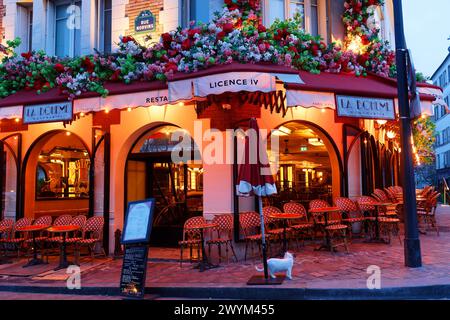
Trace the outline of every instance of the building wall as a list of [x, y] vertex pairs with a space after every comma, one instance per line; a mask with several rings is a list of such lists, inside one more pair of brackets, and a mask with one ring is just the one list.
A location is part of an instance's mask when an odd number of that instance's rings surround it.
[[4, 35], [5, 37], [4, 31], [5, 33], [4, 22], [4, 16], [6, 13], [6, 7], [4, 1], [5, 0], [0, 0], [0, 43], [3, 43]]
[[[179, 4], [180, 0], [112, 0], [112, 20], [111, 35], [114, 49], [120, 35], [133, 35], [143, 42], [145, 34], [134, 34], [134, 20], [141, 10], [151, 10], [156, 19], [156, 30], [149, 33], [153, 41], [158, 41], [161, 33], [176, 29], [179, 24]], [[49, 9], [48, 0], [31, 0], [25, 2], [32, 2], [33, 10], [33, 30], [32, 34], [33, 42], [32, 48], [36, 50], [43, 49], [50, 54], [54, 54], [53, 22], [49, 22]], [[325, 41], [329, 42], [343, 39], [345, 30], [342, 21], [343, 6], [344, 0], [319, 0], [319, 32]], [[98, 18], [95, 0], [82, 0], [81, 43], [81, 54], [91, 53], [100, 47], [99, 40]], [[5, 39], [13, 39], [24, 34], [18, 18], [17, 0], [0, 0], [0, 34], [4, 28]], [[201, 21], [207, 21], [212, 15], [216, 8], [220, 7], [220, 0], [210, 1], [196, 0], [200, 3], [194, 5], [192, 14]], [[383, 18], [384, 34], [387, 40], [393, 41], [393, 24], [391, 3], [387, 1], [380, 14]], [[6, 6], [6, 14], [3, 19], [1, 2]], [[18, 51], [22, 50], [26, 47], [21, 47]]]
[[[436, 156], [436, 169], [439, 171], [447, 172], [446, 169], [450, 168], [450, 116], [445, 111], [445, 107], [435, 107], [434, 114], [435, 112], [436, 133], [437, 139], [435, 148]], [[448, 106], [449, 105], [450, 99], [450, 53], [435, 72], [431, 79], [435, 85], [440, 86], [443, 91], [443, 98]], [[447, 174], [443, 174], [448, 178]]]

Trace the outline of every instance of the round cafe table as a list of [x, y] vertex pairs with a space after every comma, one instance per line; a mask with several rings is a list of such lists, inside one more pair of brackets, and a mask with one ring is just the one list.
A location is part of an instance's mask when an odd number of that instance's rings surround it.
[[217, 227], [217, 224], [213, 223], [207, 223], [203, 224], [199, 224], [194, 226], [192, 226], [187, 229], [194, 230], [199, 230], [200, 235], [201, 239], [201, 246], [202, 258], [197, 266], [193, 268], [198, 268], [200, 272], [202, 272], [208, 269], [214, 268], [217, 267], [217, 266], [210, 263], [206, 254], [204, 239], [204, 232], [205, 230]]
[[40, 232], [48, 228], [50, 226], [48, 225], [27, 225], [29, 226], [18, 227], [16, 231], [20, 232], [31, 233], [33, 242], [33, 257], [27, 264], [22, 267], [28, 267], [42, 264], [46, 264], [45, 263], [42, 258], [38, 258], [37, 252], [36, 233]]
[[80, 226], [72, 225], [67, 225], [65, 226], [53, 226], [47, 229], [48, 232], [53, 233], [61, 233], [62, 235], [63, 240], [61, 244], [60, 245], [60, 258], [59, 265], [53, 270], [57, 271], [58, 270], [67, 268], [68, 266], [73, 264], [74, 263], [67, 260], [66, 245], [66, 233], [76, 231], [80, 229]]
[[287, 250], [287, 231], [286, 233], [287, 228], [288, 220], [301, 219], [303, 216], [299, 214], [287, 213], [272, 213], [274, 214], [269, 214], [269, 217], [273, 219], [282, 220], [283, 222], [283, 250], [282, 254], [284, 254]]
[[341, 209], [338, 207], [326, 207], [322, 208], [318, 208], [310, 209], [309, 212], [315, 214], [323, 214], [324, 218], [325, 241], [320, 247], [315, 249], [315, 251], [325, 250], [328, 251], [333, 251], [331, 244], [330, 234], [326, 227], [330, 225], [329, 222], [329, 216], [328, 218], [329, 213], [336, 212], [341, 212]]

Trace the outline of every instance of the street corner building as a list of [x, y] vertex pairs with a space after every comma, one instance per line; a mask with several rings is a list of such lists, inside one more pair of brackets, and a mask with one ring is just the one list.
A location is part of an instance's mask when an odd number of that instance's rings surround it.
[[[238, 164], [235, 155], [232, 162], [203, 160], [212, 141], [208, 129], [217, 129], [223, 140], [222, 153], [237, 149], [241, 139], [226, 134], [227, 129], [247, 129], [249, 118], [256, 118], [261, 129], [266, 129], [269, 160], [274, 158], [270, 142], [275, 136], [278, 141], [278, 170], [273, 172], [279, 194], [265, 200], [277, 207], [292, 199], [307, 205], [311, 199], [322, 199], [332, 204], [334, 198], [370, 195], [374, 189], [400, 185], [398, 105], [393, 48], [393, 11], [390, 1], [375, 1], [356, 6], [352, 1], [308, 0], [212, 1], [190, 0], [97, 0], [36, 0], [30, 1], [0, 0], [1, 54], [4, 58], [0, 68], [0, 218], [38, 218], [43, 215], [104, 216], [103, 246], [110, 254], [114, 249], [114, 231], [123, 229], [124, 213], [130, 201], [155, 197], [155, 210], [151, 243], [156, 246], [176, 246], [182, 235], [183, 225], [188, 218], [202, 215], [208, 221], [218, 214], [231, 214], [237, 218], [239, 213], [256, 210], [253, 197], [239, 197], [236, 191]], [[418, 82], [413, 125], [427, 123], [437, 104], [445, 105], [440, 87]], [[192, 161], [174, 162], [171, 155], [177, 144], [171, 137], [181, 131], [191, 136]], [[420, 163], [422, 155], [418, 149], [414, 160]]]

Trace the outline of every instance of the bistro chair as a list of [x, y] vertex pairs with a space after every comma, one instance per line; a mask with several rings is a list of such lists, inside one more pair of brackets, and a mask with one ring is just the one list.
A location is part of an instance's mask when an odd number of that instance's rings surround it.
[[238, 259], [236, 256], [232, 242], [233, 220], [233, 216], [230, 214], [224, 214], [222, 215], [217, 215], [213, 218], [212, 222], [218, 226], [213, 229], [217, 232], [217, 237], [207, 241], [209, 253], [210, 258], [211, 256], [211, 245], [217, 245], [218, 249], [219, 263], [221, 262], [221, 249], [222, 245], [225, 245], [226, 255], [227, 262], [229, 262], [228, 257], [228, 248], [230, 248], [234, 257], [237, 263]]
[[[270, 215], [277, 214], [282, 214], [282, 211], [276, 207], [272, 206], [266, 206], [268, 207], [263, 207], [263, 213], [265, 229], [266, 233], [271, 237], [271, 240], [281, 242], [282, 240], [284, 230], [283, 228], [279, 228], [277, 227], [278, 221], [273, 218], [270, 217]], [[290, 234], [291, 229], [290, 228], [286, 228], [287, 235]]]
[[346, 214], [346, 218], [342, 219], [343, 223], [348, 225], [350, 238], [351, 240], [353, 237], [353, 224], [360, 223], [361, 225], [361, 233], [365, 235], [365, 223], [366, 219], [363, 213], [355, 202], [348, 198], [342, 197], [336, 197], [335, 202], [336, 206], [344, 213]]
[[[70, 225], [80, 226], [79, 230], [69, 233], [66, 237], [66, 243], [69, 247], [69, 245], [74, 245], [74, 251], [76, 251], [77, 243], [83, 240], [83, 234], [85, 230], [85, 226], [87, 221], [87, 217], [84, 215], [80, 215], [73, 217], [74, 218], [70, 221]], [[63, 241], [62, 237], [61, 239], [57, 240], [60, 246]]]
[[[72, 216], [70, 215], [62, 215], [60, 216], [59, 216], [54, 220], [52, 225], [55, 226], [61, 226], [70, 225], [70, 224], [72, 220]], [[54, 237], [50, 237], [45, 241], [52, 243], [56, 243], [62, 240], [62, 236], [52, 236]]]
[[[93, 263], [95, 256], [95, 246], [99, 243], [101, 246], [101, 254], [106, 258], [106, 253], [104, 249], [102, 244], [104, 223], [104, 218], [101, 216], [95, 216], [91, 217], [85, 221], [81, 239], [74, 240], [77, 260], [80, 255], [81, 249], [83, 247], [87, 247], [91, 256], [91, 260]], [[83, 219], [79, 218], [75, 222], [80, 224], [83, 223]], [[71, 226], [73, 222], [72, 220]]]
[[177, 243], [180, 245], [180, 267], [182, 267], [183, 256], [183, 252], [184, 248], [189, 248], [190, 252], [190, 256], [189, 261], [192, 262], [193, 252], [193, 248], [197, 249], [197, 259], [200, 259], [201, 240], [201, 236], [200, 234], [201, 230], [197, 229], [192, 229], [192, 227], [207, 223], [203, 216], [197, 216], [189, 218], [185, 221], [183, 229], [183, 239]]
[[14, 221], [15, 220], [6, 218], [0, 221], [0, 228], [4, 230], [2, 231], [0, 231], [0, 244], [2, 239], [6, 239], [9, 237], [12, 230], [14, 223]]
[[294, 202], [289, 202], [284, 204], [283, 209], [285, 213], [302, 215], [300, 219], [293, 221], [293, 223], [290, 227], [295, 235], [295, 239], [298, 247], [298, 239], [301, 238], [304, 246], [305, 244], [305, 236], [309, 236], [314, 240], [314, 224], [309, 222], [306, 210], [302, 204]]
[[391, 202], [391, 200], [387, 194], [383, 190], [379, 189], [375, 189], [373, 193], [372, 192], [372, 196], [378, 200], [378, 201], [383, 202]]
[[[23, 227], [31, 225], [32, 221], [31, 217], [30, 219], [25, 217], [18, 220], [13, 224], [11, 231], [7, 238], [1, 239], [0, 238], [0, 243], [4, 245], [5, 251], [7, 250], [8, 246], [12, 246], [16, 251], [17, 249], [17, 256], [19, 259], [20, 255], [20, 250], [22, 246], [26, 239], [17, 229]], [[17, 233], [19, 233], [18, 237]]]
[[[251, 245], [252, 254], [253, 256], [253, 245], [256, 243], [258, 246], [259, 252], [261, 255], [262, 234], [258, 232], [261, 226], [260, 217], [258, 213], [251, 211], [252, 212], [247, 212], [239, 214], [240, 224], [241, 228], [244, 235], [245, 246], [244, 261], [246, 261], [248, 246]], [[270, 246], [269, 235], [265, 233], [266, 241], [268, 247]]]
[[425, 203], [418, 205], [417, 210], [418, 217], [419, 223], [423, 223], [430, 228], [433, 228], [436, 232], [439, 237], [439, 228], [437, 224], [436, 217], [436, 212], [437, 204], [440, 193], [438, 192], [433, 192], [430, 196]]
[[[51, 226], [52, 222], [52, 217], [47, 215], [48, 216], [42, 216], [37, 218], [33, 223], [33, 225]], [[41, 245], [43, 249], [45, 245], [45, 241], [48, 237], [48, 233], [44, 230], [42, 231], [41, 231], [39, 235], [35, 237], [35, 239], [37, 246]], [[25, 244], [27, 245], [27, 248], [31, 245], [33, 244], [33, 240], [34, 239], [30, 238], [25, 240]]]

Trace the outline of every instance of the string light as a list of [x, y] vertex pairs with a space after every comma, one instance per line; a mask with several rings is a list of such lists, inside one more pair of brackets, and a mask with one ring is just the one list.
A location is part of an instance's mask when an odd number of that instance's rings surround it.
[[131, 112], [132, 110], [131, 106], [130, 108], [129, 106], [127, 109], [128, 112]]

